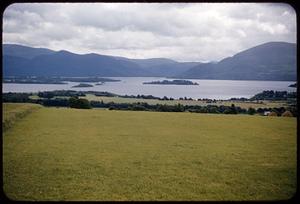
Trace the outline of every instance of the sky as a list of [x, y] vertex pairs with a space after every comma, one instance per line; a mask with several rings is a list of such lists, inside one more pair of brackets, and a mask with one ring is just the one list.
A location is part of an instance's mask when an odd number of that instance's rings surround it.
[[3, 15], [3, 43], [19, 44], [34, 47], [41, 47], [56, 50], [67, 50], [79, 54], [94, 53], [140, 59], [149, 58], [169, 58], [180, 62], [191, 61], [201, 62], [218, 61], [244, 50], [271, 41], [280, 41], [296, 43], [296, 13], [290, 5], [277, 3], [155, 3], [22, 3], [16, 3], [6, 8]]

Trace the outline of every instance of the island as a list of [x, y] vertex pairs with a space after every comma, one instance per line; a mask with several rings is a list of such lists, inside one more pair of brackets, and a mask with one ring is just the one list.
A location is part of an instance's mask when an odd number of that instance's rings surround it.
[[143, 84], [150, 84], [165, 85], [199, 85], [198, 83], [186, 80], [174, 80], [170, 81], [168, 80], [164, 80], [162, 81], [157, 81], [147, 82], [143, 82]]
[[68, 77], [42, 76], [9, 76], [4, 78], [3, 79], [3, 83], [12, 83], [31, 84], [69, 84], [66, 82], [77, 82], [82, 83], [80, 82], [87, 83], [99, 83], [96, 85], [101, 85], [106, 82], [118, 82], [122, 80], [106, 78], [98, 77]]
[[293, 87], [296, 88], [297, 87], [297, 83], [295, 83], [290, 85], [289, 86], [289, 87]]
[[93, 87], [93, 85], [89, 84], [81, 83], [79, 84], [71, 87], [74, 88], [80, 88], [78, 87], [82, 88], [85, 87], [83, 88], [88, 87]]
[[9, 83], [26, 84], [68, 84], [66, 83], [61, 81], [53, 78], [35, 77], [8, 77], [3, 79], [3, 83]]

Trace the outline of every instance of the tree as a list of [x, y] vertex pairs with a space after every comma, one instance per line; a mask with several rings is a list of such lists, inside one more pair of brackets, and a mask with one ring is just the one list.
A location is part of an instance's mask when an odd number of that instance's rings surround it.
[[257, 112], [256, 111], [254, 108], [250, 107], [249, 106], [247, 113], [251, 115], [253, 115]]
[[219, 113], [218, 108], [215, 106], [211, 106], [209, 109], [209, 113]]
[[230, 107], [231, 111], [231, 114], [237, 114], [237, 112], [236, 108], [234, 104], [231, 104], [231, 109]]
[[50, 92], [47, 91], [43, 92], [39, 92], [38, 95], [39, 97], [44, 98], [48, 98], [49, 99], [54, 97], [54, 95], [55, 97], [54, 92]]
[[182, 104], [178, 103], [177, 105], [174, 105], [174, 111], [177, 112], [184, 112], [184, 106]]
[[71, 108], [86, 109], [90, 109], [91, 107], [90, 103], [89, 101], [85, 99], [81, 99], [73, 97], [72, 96], [69, 100], [69, 105]]

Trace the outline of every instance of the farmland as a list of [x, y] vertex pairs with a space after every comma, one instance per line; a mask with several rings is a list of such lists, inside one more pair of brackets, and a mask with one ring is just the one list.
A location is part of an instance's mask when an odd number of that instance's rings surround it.
[[[177, 99], [171, 100], [146, 99], [140, 98], [128, 98], [117, 96], [97, 96], [93, 94], [87, 94], [84, 96], [79, 97], [82, 98], [86, 99], [90, 101], [102, 101], [105, 103], [111, 103], [109, 102], [118, 103], [126, 103], [130, 104], [135, 103], [146, 103], [150, 105], [162, 104], [171, 105], [176, 105], [178, 104], [191, 106], [190, 105], [206, 106], [209, 105], [215, 105], [219, 106], [223, 105], [225, 106], [229, 106], [232, 104], [236, 105], [235, 106], [247, 109], [251, 107], [256, 109], [261, 108], [272, 108], [287, 107], [289, 106], [287, 102], [288, 101], [260, 100], [258, 102], [254, 101], [246, 101], [224, 100], [218, 100], [214, 101], [210, 100], [181, 100]], [[40, 99], [42, 98], [37, 95], [32, 95], [28, 98], [33, 99]], [[69, 99], [68, 98], [70, 97], [66, 96], [55, 96], [55, 98]]]
[[218, 106], [222, 105], [229, 106], [233, 104], [242, 108], [246, 108], [246, 109], [250, 107], [255, 108], [267, 108], [282, 107], [286, 107], [288, 106], [286, 102], [284, 101], [269, 101], [265, 100], [260, 103], [245, 101], [246, 102], [238, 101], [228, 100], [212, 102], [213, 103], [207, 103], [207, 101], [203, 100], [204, 101], [190, 100], [181, 100], [177, 99], [173, 100], [168, 100], [146, 99], [129, 98], [117, 97], [96, 96], [92, 94], [88, 94], [85, 96], [80, 98], [84, 98], [90, 101], [102, 101], [105, 103], [113, 102], [116, 103], [138, 103], [136, 102], [144, 103], [142, 102], [147, 103], [151, 105], [160, 104], [175, 105], [179, 103], [179, 104], [186, 105], [194, 105], [205, 106], [210, 104], [213, 105], [218, 105]]
[[4, 104], [3, 118], [14, 122], [3, 134], [3, 186], [5, 194], [10, 198], [16, 200], [50, 200], [54, 201], [75, 200], [87, 201], [120, 200], [240, 200], [275, 200], [288, 199], [293, 196], [296, 191], [296, 118], [251, 116], [247, 115], [226, 115], [179, 113], [112, 111], [105, 109], [84, 110], [65, 108], [50, 108], [42, 107], [36, 108], [18, 120], [11, 116], [15, 110], [22, 112], [32, 105], [16, 104]]

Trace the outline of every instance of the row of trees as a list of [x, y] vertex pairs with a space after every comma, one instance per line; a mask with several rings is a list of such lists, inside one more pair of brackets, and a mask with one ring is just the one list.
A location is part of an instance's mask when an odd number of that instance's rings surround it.
[[41, 92], [42, 95], [38, 95], [43, 98], [37, 99], [30, 98], [31, 94], [29, 93], [3, 93], [2, 97], [2, 101], [4, 102], [21, 103], [35, 103], [40, 104], [46, 106], [65, 107], [78, 108], [86, 109], [91, 108], [90, 102], [89, 101], [85, 99], [81, 99], [76, 95], [73, 96], [68, 99], [66, 98], [56, 98], [54, 97], [58, 95], [53, 95], [53, 92]]
[[54, 91], [50, 91], [38, 92], [38, 96], [42, 98], [52, 98], [56, 96], [73, 97], [86, 96], [86, 94], [94, 94], [96, 96], [100, 96], [113, 97], [118, 95], [108, 92], [90, 91], [83, 91], [65, 90], [56, 90]]
[[286, 100], [292, 98], [297, 98], [297, 92], [278, 91], [269, 90], [271, 91], [264, 91], [260, 93], [257, 94], [251, 98], [249, 99], [252, 100]]
[[50, 91], [38, 92], [38, 96], [42, 98], [49, 98], [47, 99], [53, 98], [58, 96], [69, 97], [73, 97], [86, 96], [86, 94], [85, 93], [80, 91], [66, 90], [57, 90], [53, 91]]
[[63, 107], [67, 107], [81, 109], [91, 109], [92, 107], [89, 101], [85, 99], [79, 98], [76, 95], [75, 97], [71, 97], [68, 99], [61, 98], [49, 99], [40, 99], [32, 100], [32, 102], [41, 104], [42, 105], [46, 106]]
[[193, 105], [184, 105], [180, 104], [172, 105], [160, 104], [152, 105], [145, 103], [123, 103], [119, 104], [111, 102], [109, 103], [105, 103], [102, 101], [91, 101], [91, 106], [99, 108], [107, 108], [110, 110], [120, 110], [143, 111], [147, 111], [170, 112], [183, 112], [204, 113], [227, 114], [247, 114], [252, 115], [257, 114], [264, 115], [265, 112], [272, 112], [279, 116], [283, 114], [284, 112], [289, 111], [295, 116], [297, 116], [297, 108], [290, 107], [288, 108], [283, 107], [277, 108], [263, 108], [255, 109], [251, 107], [247, 109], [242, 108], [234, 105], [228, 106], [220, 105], [222, 106], [212, 105], [203, 106]]
[[93, 107], [98, 108], [107, 108], [111, 110], [121, 110], [144, 111], [174, 112], [187, 112], [202, 113], [241, 114], [251, 114], [249, 115], [257, 114], [264, 115], [265, 112], [272, 112], [278, 115], [282, 115], [286, 111], [290, 111], [293, 116], [297, 116], [297, 106], [291, 106], [287, 108], [283, 107], [277, 108], [260, 108], [256, 109], [252, 108], [245, 109], [234, 105], [228, 106], [220, 105], [222, 106], [212, 105], [203, 106], [195, 105], [184, 105], [180, 104], [172, 105], [161, 104], [151, 105], [147, 103], [105, 103], [102, 101], [93, 101], [89, 102], [88, 100], [79, 98], [77, 95], [70, 97], [69, 99], [65, 98], [60, 98], [52, 97], [51, 92], [49, 92], [50, 96], [46, 95], [49, 93], [42, 92], [45, 96], [39, 99], [34, 99], [30, 98], [31, 94], [25, 93], [4, 93], [2, 98], [3, 102], [7, 102], [36, 103], [46, 106], [67, 107], [88, 109]]
[[3, 93], [2, 96], [2, 102], [8, 102], [19, 103], [23, 103], [30, 102], [30, 98], [28, 98], [32, 95], [29, 93]]

